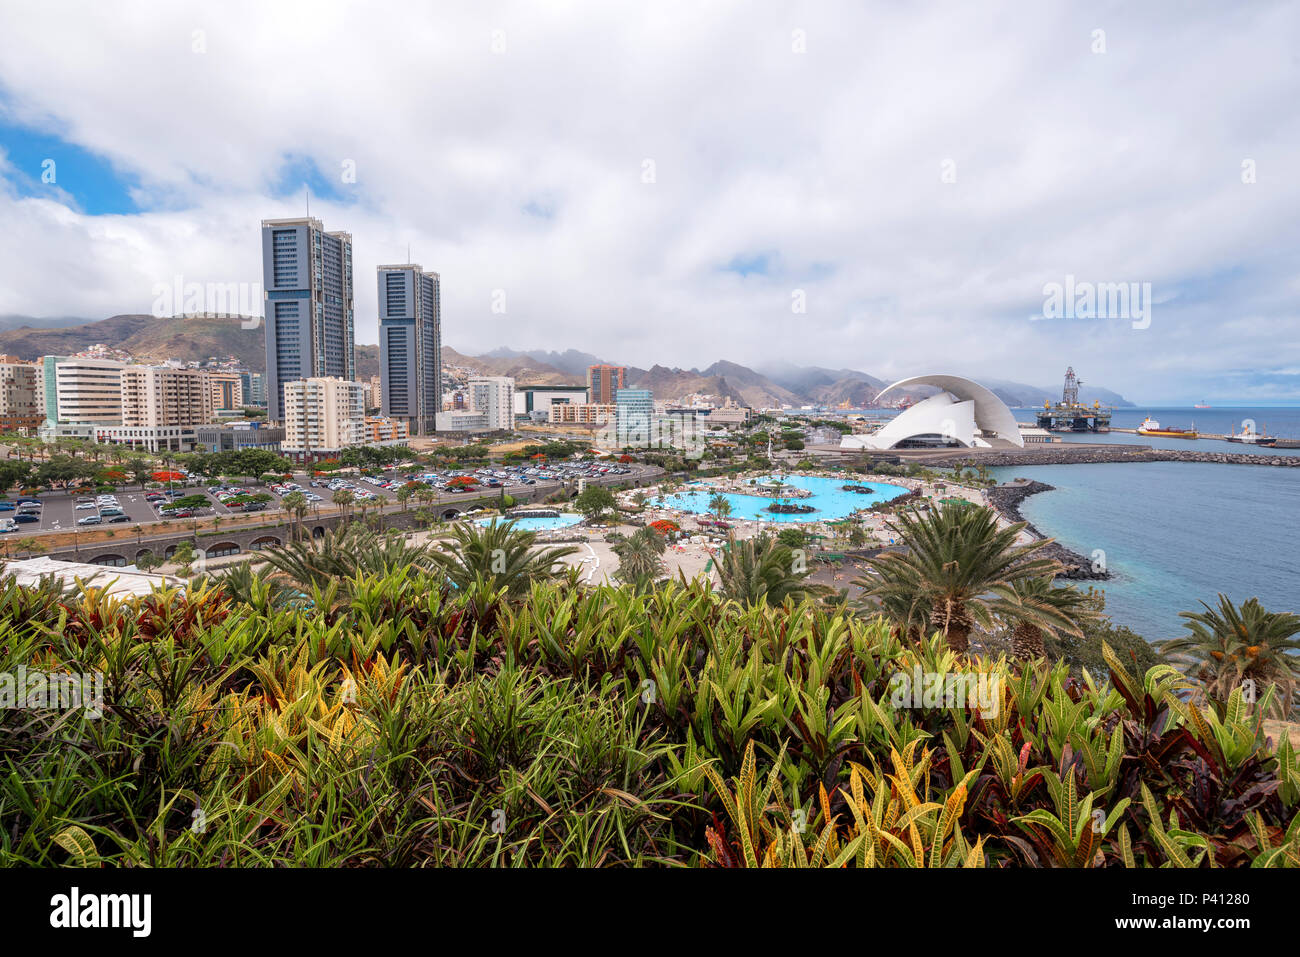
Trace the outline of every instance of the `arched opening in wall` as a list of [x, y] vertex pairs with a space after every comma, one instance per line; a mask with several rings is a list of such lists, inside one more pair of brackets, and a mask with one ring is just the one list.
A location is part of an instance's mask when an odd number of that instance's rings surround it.
[[324, 526], [315, 526], [312, 531], [312, 535], [314, 539], [324, 538], [326, 533]]
[[452, 508], [454, 509], [445, 509], [441, 515], [442, 520], [447, 521], [456, 519], [459, 515], [459, 510]]
[[153, 552], [149, 548], [138, 549], [135, 556], [135, 560], [138, 561], [143, 558], [148, 557], [153, 555]]
[[177, 545], [170, 545], [165, 548], [164, 553], [165, 558], [169, 559], [173, 556], [177, 549]]
[[240, 546], [234, 542], [221, 542], [208, 546], [204, 551], [204, 557], [210, 559], [240, 554], [242, 550]]
[[269, 548], [279, 547], [282, 544], [279, 538], [272, 536], [262, 536], [252, 541], [249, 546], [251, 550], [258, 551]]
[[91, 564], [113, 567], [123, 567], [127, 565], [128, 561], [124, 556], [112, 554], [98, 556], [90, 561]]

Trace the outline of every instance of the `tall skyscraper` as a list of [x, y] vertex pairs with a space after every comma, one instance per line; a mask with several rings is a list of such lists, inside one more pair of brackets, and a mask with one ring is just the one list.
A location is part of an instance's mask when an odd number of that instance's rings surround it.
[[618, 447], [629, 446], [643, 446], [651, 443], [654, 414], [654, 405], [652, 391], [645, 389], [618, 389], [615, 394], [615, 407], [616, 443]]
[[626, 367], [610, 365], [591, 365], [588, 371], [588, 384], [589, 402], [595, 404], [613, 404], [615, 400], [615, 392], [625, 387]]
[[326, 232], [320, 220], [309, 218], [262, 221], [263, 268], [266, 305], [265, 327], [268, 418], [273, 421], [283, 421], [283, 384], [307, 378], [331, 376], [355, 380], [355, 346], [352, 245], [349, 232]]
[[424, 271], [418, 264], [378, 266], [377, 272], [381, 375], [380, 396], [383, 416], [405, 420], [412, 435], [429, 434], [435, 430], [436, 416], [442, 405], [440, 278], [437, 273]]

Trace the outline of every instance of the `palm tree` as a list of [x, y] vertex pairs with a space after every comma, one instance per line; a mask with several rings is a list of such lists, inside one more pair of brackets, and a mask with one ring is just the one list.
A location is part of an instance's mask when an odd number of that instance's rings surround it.
[[355, 500], [354, 494], [350, 491], [346, 489], [338, 489], [333, 494], [331, 500], [340, 510], [342, 521], [346, 523], [348, 506], [352, 504]]
[[797, 569], [793, 550], [766, 534], [743, 541], [730, 537], [727, 547], [715, 563], [720, 582], [720, 592], [728, 599], [747, 605], [758, 603], [782, 604], [787, 597], [798, 601], [804, 598], [820, 597], [828, 592], [826, 586], [805, 583], [810, 572]]
[[996, 611], [1012, 623], [1012, 655], [1022, 662], [1046, 657], [1044, 634], [1082, 638], [1082, 623], [1098, 617], [1091, 597], [1072, 586], [1057, 586], [1047, 578], [1018, 579], [1009, 586], [997, 586], [992, 590], [1001, 601]]
[[493, 521], [484, 526], [467, 523], [454, 526], [449, 543], [451, 550], [434, 553], [432, 558], [458, 589], [466, 590], [477, 581], [487, 582], [493, 589], [506, 588], [510, 596], [518, 595], [529, 589], [533, 582], [558, 578], [554, 566], [564, 558], [579, 551], [575, 546], [559, 546], [534, 550], [536, 532], [517, 530], [513, 521]]
[[1161, 643], [1160, 652], [1202, 683], [1209, 698], [1222, 702], [1227, 700], [1233, 689], [1250, 680], [1260, 687], [1275, 683], [1281, 693], [1281, 717], [1291, 715], [1297, 683], [1300, 678], [1300, 659], [1293, 653], [1300, 650], [1300, 615], [1265, 611], [1256, 598], [1249, 599], [1238, 608], [1227, 595], [1219, 593], [1219, 607], [1215, 610], [1202, 601], [1203, 612], [1181, 612], [1190, 634]]
[[722, 493], [718, 492], [712, 495], [709, 500], [708, 507], [715, 517], [720, 519], [724, 511], [728, 514], [730, 513], [730, 503]]
[[663, 536], [652, 527], [644, 526], [626, 538], [620, 538], [611, 548], [621, 561], [616, 575], [619, 580], [634, 587], [638, 591], [645, 590], [664, 573], [665, 564], [662, 556], [666, 549], [666, 542]]
[[296, 542], [266, 551], [263, 555], [273, 577], [293, 584], [303, 591], [326, 586], [332, 581], [342, 581], [341, 594], [347, 595], [349, 582], [359, 575], [381, 577], [393, 572], [410, 568], [434, 568], [433, 549], [427, 545], [410, 545], [399, 535], [378, 535], [361, 525], [345, 524], [337, 527], [321, 539]]
[[302, 521], [309, 508], [309, 503], [305, 495], [300, 491], [293, 491], [283, 497], [282, 504], [286, 511], [295, 519], [295, 539], [301, 539]]
[[906, 611], [909, 625], [916, 624], [918, 605], [928, 605], [925, 625], [942, 632], [950, 648], [962, 654], [968, 649], [971, 627], [977, 622], [986, 627], [992, 625], [993, 607], [999, 600], [992, 589], [1030, 578], [1053, 579], [1061, 569], [1060, 562], [1033, 554], [1051, 540], [1042, 540], [1023, 545], [1015, 544], [1024, 522], [998, 529], [996, 516], [990, 509], [966, 504], [942, 506], [919, 518], [908, 509], [887, 525], [908, 546], [906, 554], [888, 553], [868, 560], [878, 577], [858, 580], [866, 595], [894, 612]]

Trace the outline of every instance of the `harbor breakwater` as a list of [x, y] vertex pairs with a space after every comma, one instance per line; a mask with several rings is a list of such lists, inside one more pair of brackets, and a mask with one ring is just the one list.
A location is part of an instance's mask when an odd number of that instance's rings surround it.
[[1164, 462], [1175, 461], [1204, 463], [1286, 467], [1300, 467], [1300, 456], [1273, 456], [1265, 454], [1155, 449], [1142, 446], [1091, 446], [1086, 448], [1051, 447], [1032, 450], [1000, 450], [981, 453], [975, 456], [967, 454], [954, 457], [942, 464], [975, 467], [982, 465], [988, 467], [1077, 464]]
[[[1014, 522], [1025, 522], [1028, 531], [1037, 539], [1047, 538], [1034, 525], [1022, 517], [1019, 506], [1028, 497], [1040, 492], [1056, 490], [1054, 486], [1038, 481], [1026, 481], [1008, 485], [995, 486], [985, 491], [989, 503], [1008, 520]], [[1065, 568], [1059, 577], [1074, 580], [1106, 580], [1112, 576], [1106, 568], [1099, 568], [1088, 558], [1054, 541], [1039, 550], [1036, 554], [1058, 560]]]

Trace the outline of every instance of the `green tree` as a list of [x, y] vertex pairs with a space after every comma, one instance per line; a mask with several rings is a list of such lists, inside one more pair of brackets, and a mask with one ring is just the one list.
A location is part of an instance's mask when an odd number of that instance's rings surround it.
[[578, 496], [574, 503], [579, 512], [590, 520], [597, 520], [606, 512], [613, 512], [616, 506], [616, 501], [612, 492], [607, 488], [601, 485], [589, 484]]
[[662, 556], [666, 550], [666, 542], [663, 536], [653, 528], [645, 526], [626, 537], [621, 537], [613, 544], [612, 549], [619, 559], [620, 564], [616, 574], [618, 580], [639, 590], [644, 590], [665, 573], [665, 563]]
[[535, 549], [537, 533], [517, 529], [513, 521], [495, 521], [483, 526], [467, 523], [453, 527], [449, 551], [435, 553], [434, 560], [456, 587], [464, 592], [477, 582], [484, 582], [494, 589], [505, 588], [510, 596], [517, 596], [528, 590], [534, 582], [557, 578], [561, 574], [553, 567], [564, 558], [578, 551], [574, 546], [560, 546]]
[[720, 591], [726, 598], [748, 605], [758, 603], [781, 604], [788, 598], [796, 601], [823, 596], [830, 592], [826, 587], [808, 582], [809, 572], [806, 565], [806, 558], [800, 549], [792, 549], [780, 543], [768, 533], [746, 540], [730, 539], [726, 548], [716, 560], [715, 565], [720, 581]]
[[[877, 577], [858, 580], [865, 593], [907, 629], [919, 624], [939, 630], [953, 650], [963, 654], [968, 648], [970, 631], [975, 622], [991, 628], [993, 613], [1006, 602], [994, 594], [994, 589], [1028, 578], [1053, 579], [1062, 567], [1058, 561], [1033, 555], [1047, 544], [1045, 540], [1017, 546], [1016, 540], [1025, 522], [998, 529], [996, 515], [989, 509], [966, 504], [941, 506], [919, 518], [910, 510], [903, 511], [887, 526], [907, 544], [906, 554], [887, 553], [868, 560]], [[896, 617], [905, 613], [905, 622]]]
[[179, 575], [183, 577], [189, 577], [192, 566], [197, 559], [193, 544], [188, 541], [183, 541], [177, 545], [170, 559], [173, 564], [177, 566]]
[[1215, 702], [1226, 702], [1233, 689], [1251, 681], [1260, 697], [1268, 685], [1276, 685], [1280, 694], [1281, 716], [1290, 716], [1293, 707], [1297, 682], [1300, 677], [1300, 638], [1300, 616], [1290, 613], [1268, 612], [1255, 597], [1237, 605], [1221, 592], [1216, 609], [1202, 601], [1203, 612], [1180, 612], [1190, 634], [1161, 643], [1160, 653], [1202, 684], [1208, 697]]
[[1027, 661], [1042, 658], [1046, 655], [1045, 634], [1079, 640], [1083, 638], [1082, 622], [1096, 615], [1088, 595], [1071, 586], [1057, 586], [1048, 578], [1022, 578], [1008, 585], [996, 586], [992, 591], [1004, 600], [999, 613], [1012, 623], [1012, 654], [1017, 660]]
[[346, 522], [347, 518], [348, 508], [356, 501], [356, 497], [352, 491], [345, 489], [338, 489], [333, 494], [331, 498], [332, 503], [338, 508], [342, 517], [342, 521]]
[[302, 522], [310, 507], [309, 501], [301, 491], [293, 491], [283, 497], [282, 504], [284, 508], [294, 519], [295, 527], [295, 539], [300, 541], [302, 534]]

